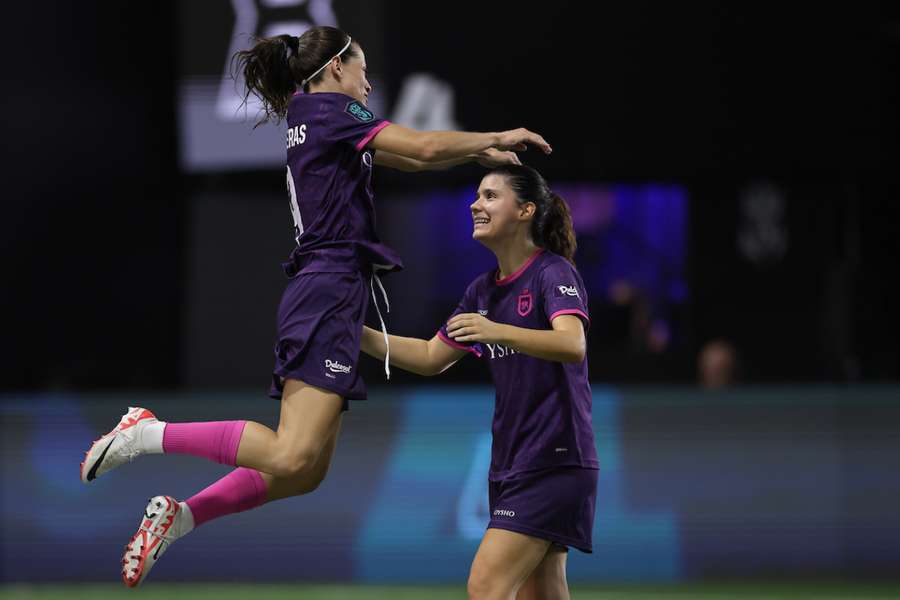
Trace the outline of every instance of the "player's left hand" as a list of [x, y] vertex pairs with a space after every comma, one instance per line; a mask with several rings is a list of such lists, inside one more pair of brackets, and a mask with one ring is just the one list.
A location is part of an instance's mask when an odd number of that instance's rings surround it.
[[502, 325], [494, 322], [479, 314], [475, 313], [462, 313], [451, 318], [448, 322], [447, 331], [451, 338], [458, 342], [478, 342], [489, 343], [496, 342], [500, 336]]
[[522, 164], [515, 152], [498, 150], [494, 148], [490, 148], [478, 153], [477, 163], [486, 168], [492, 168], [509, 164], [518, 165]]

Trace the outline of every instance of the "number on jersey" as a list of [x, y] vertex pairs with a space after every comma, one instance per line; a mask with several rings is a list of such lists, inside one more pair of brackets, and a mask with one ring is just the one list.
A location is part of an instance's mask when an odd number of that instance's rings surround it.
[[293, 176], [289, 165], [287, 167], [287, 186], [289, 194], [291, 213], [293, 218], [295, 237], [295, 241], [299, 246], [299, 240], [303, 233], [304, 229], [299, 207], [295, 185]]

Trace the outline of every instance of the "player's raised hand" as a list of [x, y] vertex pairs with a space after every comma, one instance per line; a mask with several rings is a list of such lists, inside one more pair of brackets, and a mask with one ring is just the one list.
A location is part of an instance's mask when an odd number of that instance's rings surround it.
[[522, 164], [515, 152], [502, 151], [492, 148], [490, 148], [479, 153], [478, 154], [477, 162], [482, 166], [486, 168], [492, 168], [509, 164], [518, 165]]
[[538, 147], [546, 154], [550, 154], [553, 150], [543, 137], [524, 128], [518, 128], [518, 129], [501, 132], [499, 134], [499, 143], [493, 146], [499, 150], [510, 151], [523, 151], [527, 150], [529, 145]]

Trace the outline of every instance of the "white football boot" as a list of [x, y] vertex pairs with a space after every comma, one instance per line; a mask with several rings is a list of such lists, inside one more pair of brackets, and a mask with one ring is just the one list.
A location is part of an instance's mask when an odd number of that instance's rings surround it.
[[160, 423], [152, 412], [140, 407], [129, 407], [128, 411], [121, 419], [116, 427], [93, 443], [91, 447], [85, 454], [85, 458], [80, 467], [80, 474], [82, 482], [87, 483], [101, 475], [125, 463], [129, 462], [147, 451], [142, 445], [142, 433], [148, 426]]
[[187, 505], [179, 502], [170, 496], [157, 496], [150, 499], [144, 513], [138, 530], [126, 546], [122, 562], [122, 580], [129, 587], [138, 587], [157, 561], [173, 542], [192, 530], [194, 526], [193, 518]]

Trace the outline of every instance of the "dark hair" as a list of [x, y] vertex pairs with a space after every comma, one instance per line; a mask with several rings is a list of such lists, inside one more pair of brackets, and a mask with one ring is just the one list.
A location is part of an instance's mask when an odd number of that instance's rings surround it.
[[536, 209], [531, 228], [532, 239], [537, 246], [545, 248], [565, 258], [574, 265], [574, 256], [577, 246], [570, 210], [566, 202], [558, 195], [551, 191], [545, 179], [533, 168], [522, 165], [504, 165], [493, 169], [487, 174], [496, 174], [503, 175], [514, 192], [520, 205], [530, 202], [535, 203]]
[[[324, 74], [324, 69], [309, 81], [305, 81], [309, 76], [336, 56], [347, 43], [349, 36], [339, 29], [328, 26], [318, 26], [307, 30], [300, 38], [285, 34], [267, 38], [257, 38], [253, 47], [236, 53], [232, 60], [232, 75], [239, 71], [243, 74], [246, 88], [243, 99], [245, 105], [251, 93], [261, 100], [265, 114], [256, 126], [266, 122], [277, 122], [286, 117], [288, 105], [293, 94], [302, 83], [303, 91], [307, 91], [310, 83], [320, 81]], [[353, 43], [339, 56], [344, 60], [358, 55]]]

